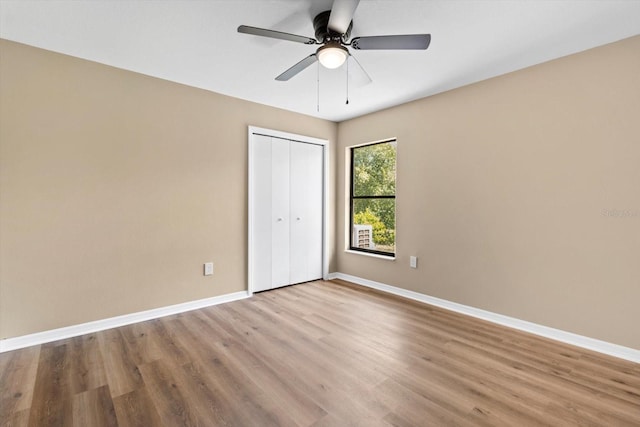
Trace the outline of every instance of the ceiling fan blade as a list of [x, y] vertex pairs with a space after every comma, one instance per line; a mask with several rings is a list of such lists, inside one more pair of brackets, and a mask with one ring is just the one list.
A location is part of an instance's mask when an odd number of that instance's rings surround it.
[[380, 36], [358, 37], [352, 39], [351, 45], [354, 49], [363, 50], [382, 50], [386, 49], [403, 50], [426, 50], [430, 44], [431, 36], [430, 34], [414, 34], [412, 35], [398, 35]]
[[305, 58], [278, 76], [277, 76], [275, 80], [280, 81], [286, 81], [290, 79], [317, 61], [317, 55], [314, 53]]
[[359, 62], [356, 57], [350, 54], [349, 57], [351, 61], [351, 65], [348, 69], [349, 71], [349, 75], [355, 85], [360, 87], [368, 84], [372, 82], [371, 78]]
[[244, 25], [240, 25], [237, 30], [240, 33], [272, 38], [290, 41], [297, 42], [305, 44], [315, 44], [317, 43], [315, 39], [304, 36], [302, 36], [266, 29], [254, 27]]
[[329, 29], [339, 34], [345, 34], [347, 31], [351, 22], [356, 9], [359, 3], [359, 0], [334, 0], [329, 19], [328, 26]]

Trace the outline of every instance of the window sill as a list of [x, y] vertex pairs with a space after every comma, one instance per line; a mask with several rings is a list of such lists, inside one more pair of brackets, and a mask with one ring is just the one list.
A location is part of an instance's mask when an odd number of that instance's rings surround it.
[[356, 251], [348, 249], [344, 251], [347, 253], [360, 255], [370, 257], [387, 260], [389, 261], [393, 261], [396, 259], [395, 256], [391, 256], [376, 254], [359, 251]]

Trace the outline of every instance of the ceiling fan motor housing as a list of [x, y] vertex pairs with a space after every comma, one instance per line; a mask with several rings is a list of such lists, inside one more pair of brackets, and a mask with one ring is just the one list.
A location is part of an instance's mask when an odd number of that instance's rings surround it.
[[315, 34], [316, 40], [323, 43], [332, 40], [336, 40], [345, 41], [349, 39], [353, 24], [353, 22], [351, 21], [347, 30], [343, 35], [332, 31], [328, 29], [328, 25], [331, 11], [324, 11], [319, 14], [314, 18], [313, 23]]

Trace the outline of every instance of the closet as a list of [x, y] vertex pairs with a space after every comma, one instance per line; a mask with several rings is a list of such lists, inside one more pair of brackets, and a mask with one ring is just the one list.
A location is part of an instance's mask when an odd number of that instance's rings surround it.
[[254, 133], [250, 135], [249, 148], [250, 152], [249, 195], [249, 236], [249, 273], [250, 287], [253, 292], [261, 291], [322, 278], [323, 274], [323, 220], [324, 146], [311, 143]]

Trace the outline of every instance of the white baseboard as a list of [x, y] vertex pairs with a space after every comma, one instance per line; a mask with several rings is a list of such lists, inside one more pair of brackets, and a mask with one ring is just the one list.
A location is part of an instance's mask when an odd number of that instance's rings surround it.
[[338, 272], [329, 274], [329, 279], [340, 279], [357, 284], [429, 304], [512, 328], [535, 334], [541, 336], [565, 343], [591, 350], [637, 363], [640, 363], [640, 350], [635, 349], [587, 337], [557, 329], [522, 320], [461, 304], [377, 282], [370, 280]]
[[91, 333], [144, 321], [150, 320], [169, 315], [176, 314], [197, 309], [247, 298], [249, 295], [247, 291], [242, 291], [229, 294], [187, 302], [129, 314], [109, 318], [76, 325], [45, 331], [22, 336], [0, 340], [0, 353], [31, 346]]
[[[640, 350], [622, 346], [503, 315], [400, 288], [366, 279], [338, 272], [328, 274], [328, 280], [339, 279], [429, 304], [460, 313], [569, 344], [634, 362], [640, 364]], [[243, 299], [250, 296], [248, 292], [242, 291], [234, 293], [173, 305], [90, 322], [17, 337], [0, 340], [0, 353], [113, 328], [224, 303]]]

